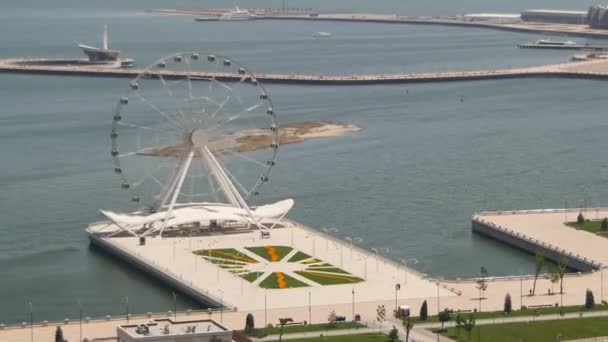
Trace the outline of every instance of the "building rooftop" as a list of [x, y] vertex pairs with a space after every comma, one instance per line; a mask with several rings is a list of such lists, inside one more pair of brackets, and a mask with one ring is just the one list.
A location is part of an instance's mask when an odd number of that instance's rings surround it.
[[202, 320], [190, 321], [174, 322], [168, 319], [157, 319], [146, 324], [128, 325], [124, 325], [117, 327], [132, 337], [141, 337], [145, 336], [149, 337], [158, 336], [173, 336], [191, 334], [201, 334], [223, 332], [228, 330], [228, 329], [212, 320]]

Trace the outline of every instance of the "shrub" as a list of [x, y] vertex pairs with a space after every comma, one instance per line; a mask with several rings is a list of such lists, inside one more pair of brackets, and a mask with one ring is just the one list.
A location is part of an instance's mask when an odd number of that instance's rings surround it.
[[394, 325], [393, 327], [390, 331], [389, 336], [389, 340], [391, 341], [395, 341], [398, 337], [399, 336], [397, 328]]
[[589, 289], [586, 290], [585, 301], [585, 307], [588, 309], [592, 309], [595, 304], [593, 292]]
[[512, 304], [511, 297], [509, 293], [507, 293], [504, 300], [504, 304], [503, 311], [506, 313], [510, 313], [512, 310]]
[[422, 320], [426, 320], [428, 317], [428, 307], [427, 302], [425, 299], [421, 307], [420, 312], [420, 319]]
[[450, 315], [449, 310], [448, 312], [447, 309], [438, 314], [439, 321], [442, 323], [442, 328], [444, 327], [444, 323], [449, 321], [450, 319]]
[[255, 326], [254, 320], [254, 316], [250, 313], [248, 313], [246, 317], [246, 320], [245, 331], [248, 332], [248, 333], [253, 331]]
[[65, 342], [65, 340], [63, 336], [63, 332], [60, 326], [57, 326], [57, 328], [55, 334], [55, 342]]
[[582, 212], [579, 212], [578, 216], [577, 217], [577, 224], [581, 225], [584, 224], [585, 220], [584, 216], [583, 216]]
[[602, 231], [607, 231], [608, 229], [608, 218], [604, 218], [601, 222], [601, 227], [600, 227]]

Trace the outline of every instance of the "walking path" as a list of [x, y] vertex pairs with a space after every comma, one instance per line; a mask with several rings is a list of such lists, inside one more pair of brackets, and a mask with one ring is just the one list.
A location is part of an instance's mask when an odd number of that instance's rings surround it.
[[[545, 77], [595, 79], [608, 80], [608, 58], [595, 60], [531, 67], [450, 72], [424, 73], [352, 75], [295, 74], [289, 73], [256, 73], [256, 78], [263, 83], [324, 85], [354, 85], [377, 84], [395, 84], [462, 81]], [[30, 59], [0, 59], [0, 73], [14, 73], [56, 75], [64, 75], [99, 77], [119, 77], [134, 78], [144, 71], [140, 69], [110, 68], [106, 66], [79, 64], [81, 65], [62, 64], [60, 60], [55, 63], [48, 63], [52, 60]], [[190, 76], [201, 78], [214, 78], [221, 81], [230, 82], [239, 82], [243, 77], [239, 75], [226, 73], [202, 72], [191, 72]], [[180, 77], [184, 77], [187, 73], [171, 70], [158, 70], [154, 72], [168, 79]]]

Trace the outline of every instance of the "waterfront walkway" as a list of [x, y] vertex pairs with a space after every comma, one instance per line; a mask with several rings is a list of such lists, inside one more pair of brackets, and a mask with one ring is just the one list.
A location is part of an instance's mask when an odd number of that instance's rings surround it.
[[[582, 211], [584, 216], [589, 219], [601, 219], [608, 216], [608, 208], [592, 208], [590, 209], [556, 209], [488, 212], [476, 213], [473, 217], [473, 222], [482, 225], [485, 230], [498, 232], [495, 238], [511, 244], [518, 244], [514, 239], [524, 242], [530, 242], [530, 248], [545, 251], [546, 257], [554, 260], [563, 255], [569, 258], [575, 259], [594, 268], [604, 268], [608, 263], [608, 239], [586, 231], [574, 229], [563, 223], [576, 221], [578, 213]], [[582, 269], [575, 266], [576, 269]]]
[[[552, 78], [574, 78], [608, 80], [608, 60], [599, 59], [590, 61], [508, 69], [462, 71], [456, 72], [388, 74], [352, 75], [293, 74], [289, 73], [256, 73], [257, 79], [265, 83], [335, 85], [395, 84], [441, 82], [506, 79], [543, 77]], [[0, 59], [0, 73], [13, 73], [74, 76], [134, 78], [143, 72], [143, 69], [109, 68], [104, 66], [48, 63], [51, 60]], [[239, 75], [224, 73], [198, 72], [191, 72], [191, 76], [202, 78], [215, 78], [221, 81], [239, 81], [243, 78]], [[178, 71], [165, 70], [154, 71], [167, 79], [183, 77], [187, 74]]]
[[[311, 11], [291, 11], [255, 9], [249, 9], [257, 15], [257, 20], [292, 20], [315, 21], [328, 21], [362, 23], [400, 24], [413, 25], [433, 25], [478, 28], [528, 33], [565, 35], [608, 39], [608, 30], [593, 29], [586, 25], [550, 23], [524, 22], [519, 19], [495, 19], [485, 20], [473, 19], [462, 16], [405, 16], [397, 14], [365, 13], [318, 13]], [[230, 11], [232, 9], [158, 9], [150, 10], [151, 13], [167, 15], [181, 15], [194, 17], [203, 16], [217, 16]]]

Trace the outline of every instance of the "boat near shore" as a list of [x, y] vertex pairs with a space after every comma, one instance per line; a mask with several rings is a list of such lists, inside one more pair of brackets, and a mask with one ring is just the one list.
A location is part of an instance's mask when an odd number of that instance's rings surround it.
[[543, 39], [532, 43], [521, 44], [517, 44], [519, 48], [547, 49], [566, 50], [584, 50], [599, 51], [608, 50], [608, 46], [596, 46], [588, 44], [580, 44], [574, 41], [569, 40], [563, 41], [559, 41], [547, 39]]

